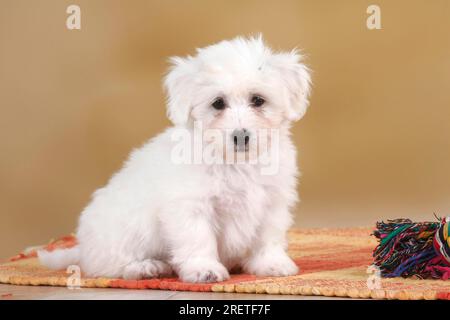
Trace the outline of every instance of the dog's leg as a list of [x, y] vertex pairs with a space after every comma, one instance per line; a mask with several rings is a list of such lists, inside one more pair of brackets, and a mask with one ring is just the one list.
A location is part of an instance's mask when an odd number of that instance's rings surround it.
[[290, 225], [291, 218], [287, 207], [280, 206], [280, 207], [270, 209], [268, 215], [263, 224], [259, 236], [255, 249], [251, 252], [249, 257], [244, 261], [243, 268], [245, 272], [261, 276], [286, 276], [298, 274], [298, 267], [287, 254], [286, 250], [287, 246], [286, 233]]
[[135, 280], [148, 278], [152, 278], [164, 276], [168, 276], [172, 274], [172, 270], [169, 264], [159, 260], [151, 259], [147, 259], [145, 260], [132, 262], [125, 266], [123, 273], [123, 279]]
[[171, 249], [171, 263], [181, 279], [187, 282], [212, 282], [221, 281], [229, 278], [228, 270], [220, 263], [219, 258], [216, 238], [213, 227], [214, 211], [210, 205], [201, 200], [183, 202], [169, 210], [172, 211], [164, 215], [163, 228]]

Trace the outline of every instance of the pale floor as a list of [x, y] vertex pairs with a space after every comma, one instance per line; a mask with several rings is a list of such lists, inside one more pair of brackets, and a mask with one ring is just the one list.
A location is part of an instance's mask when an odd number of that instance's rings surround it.
[[27, 286], [17, 286], [0, 284], [0, 300], [9, 299], [15, 299], [50, 300], [55, 299], [64, 300], [68, 299], [73, 300], [146, 300], [206, 300], [210, 299], [225, 300], [237, 300], [242, 299], [257, 300], [276, 300], [280, 299], [289, 300], [310, 300], [314, 299], [327, 300], [334, 298], [312, 296], [271, 295], [263, 294], [248, 294], [226, 293], [215, 293], [209, 292], [205, 293], [158, 290], [140, 290], [95, 288], [95, 289], [84, 288], [80, 289], [69, 289], [65, 287]]

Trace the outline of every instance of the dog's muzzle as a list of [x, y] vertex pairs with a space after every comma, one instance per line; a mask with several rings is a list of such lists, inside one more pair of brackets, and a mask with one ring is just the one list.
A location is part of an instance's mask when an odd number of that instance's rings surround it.
[[235, 152], [236, 151], [248, 151], [249, 148], [250, 132], [245, 129], [242, 129], [238, 130], [234, 130], [231, 137], [234, 143]]

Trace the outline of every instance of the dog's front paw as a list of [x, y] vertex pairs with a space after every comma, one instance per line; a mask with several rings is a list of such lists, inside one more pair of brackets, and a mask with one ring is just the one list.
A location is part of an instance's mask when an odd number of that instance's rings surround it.
[[193, 259], [183, 263], [180, 267], [179, 276], [182, 280], [182, 281], [196, 283], [217, 282], [229, 279], [229, 274], [226, 268], [219, 262], [214, 260], [204, 259]]
[[163, 276], [168, 276], [172, 274], [172, 270], [170, 266], [166, 263], [162, 261], [151, 259], [147, 259], [142, 261], [137, 261], [129, 263], [124, 269], [123, 274], [123, 278], [129, 280], [135, 280], [147, 278], [153, 278]]
[[274, 254], [266, 253], [266, 254], [254, 256], [244, 265], [244, 270], [249, 273], [260, 276], [287, 276], [296, 275], [299, 270], [298, 266], [285, 254]]

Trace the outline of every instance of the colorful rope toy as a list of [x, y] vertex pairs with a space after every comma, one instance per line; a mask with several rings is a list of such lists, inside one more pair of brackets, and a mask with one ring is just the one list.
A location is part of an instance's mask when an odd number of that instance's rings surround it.
[[374, 265], [380, 268], [382, 277], [416, 277], [422, 279], [432, 278], [446, 280], [450, 278], [450, 216], [437, 222], [425, 222], [415, 223], [408, 219], [403, 219], [389, 220], [386, 222], [378, 222], [373, 235], [380, 240], [373, 253], [374, 261]]

